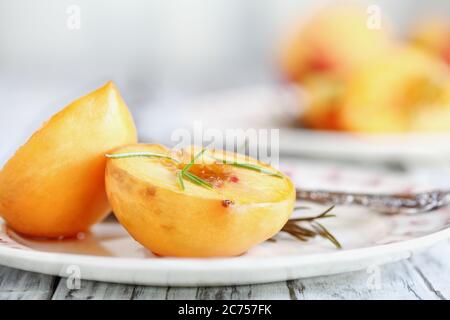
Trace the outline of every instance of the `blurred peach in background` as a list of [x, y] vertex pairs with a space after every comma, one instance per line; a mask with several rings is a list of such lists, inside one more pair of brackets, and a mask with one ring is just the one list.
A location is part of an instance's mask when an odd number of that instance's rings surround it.
[[436, 16], [434, 17], [428, 17], [416, 25], [411, 32], [411, 41], [419, 47], [426, 50], [435, 55], [441, 58], [450, 66], [450, 24], [447, 19], [441, 16]]
[[307, 98], [306, 109], [301, 115], [300, 122], [304, 126], [317, 129], [367, 132], [450, 131], [450, 72], [447, 65], [450, 45], [450, 30], [444, 21], [419, 22], [409, 38], [393, 37], [390, 22], [385, 19], [380, 22], [381, 28], [370, 28], [368, 24], [369, 14], [365, 7], [347, 6], [329, 6], [313, 15], [296, 30], [283, 48], [281, 56], [281, 69], [286, 79], [300, 85], [305, 89]]

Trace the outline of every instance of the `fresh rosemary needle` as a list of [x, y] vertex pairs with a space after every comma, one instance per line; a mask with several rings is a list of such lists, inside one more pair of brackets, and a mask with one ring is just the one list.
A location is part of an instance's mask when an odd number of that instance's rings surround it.
[[268, 170], [260, 166], [254, 164], [237, 162], [223, 159], [220, 159], [213, 157], [215, 160], [220, 162], [223, 164], [231, 165], [232, 166], [246, 169], [266, 174], [280, 178], [283, 178], [283, 175], [279, 173]]
[[212, 189], [213, 187], [211, 184], [195, 175], [190, 172], [187, 171], [181, 174], [192, 182], [200, 186], [204, 187], [208, 189]]
[[[314, 221], [320, 219], [326, 218], [337, 217], [333, 214], [329, 214], [334, 208], [335, 206], [333, 205], [320, 214], [316, 216], [310, 217], [293, 218], [288, 221], [290, 221], [294, 222], [309, 221]], [[294, 211], [306, 209], [310, 209], [307, 207], [298, 207], [294, 208]]]
[[104, 155], [108, 158], [115, 159], [138, 157], [161, 158], [168, 159], [173, 161], [177, 163], [180, 163], [180, 161], [168, 155], [150, 152], [130, 152], [126, 153], [108, 154]]
[[194, 165], [196, 160], [201, 156], [202, 156], [206, 149], [202, 149], [198, 154], [194, 156], [190, 162], [182, 169], [182, 173], [184, 174], [186, 172]]
[[[282, 229], [281, 232], [285, 232], [289, 234], [297, 239], [301, 241], [306, 241], [311, 238], [318, 236], [322, 237], [326, 239], [332, 243], [336, 248], [341, 249], [342, 246], [335, 236], [330, 232], [321, 224], [317, 220], [326, 218], [335, 217], [335, 215], [329, 213], [333, 210], [334, 206], [332, 206], [320, 214], [316, 216], [309, 217], [295, 218], [289, 219], [288, 221]], [[301, 223], [305, 224], [305, 223], [309, 224], [310, 228], [301, 225]], [[300, 207], [300, 209], [305, 209], [305, 207]], [[271, 240], [274, 241], [273, 237]]]
[[185, 189], [182, 173], [180, 170], [177, 174], [178, 182], [181, 189], [182, 190], [184, 191]]

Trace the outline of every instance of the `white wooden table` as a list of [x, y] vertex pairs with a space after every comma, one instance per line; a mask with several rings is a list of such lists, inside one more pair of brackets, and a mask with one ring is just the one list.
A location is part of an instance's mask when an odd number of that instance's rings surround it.
[[95, 282], [91, 281], [82, 281], [80, 290], [68, 290], [66, 284], [66, 279], [47, 275], [31, 273], [5, 267], [0, 267], [0, 299], [169, 299], [198, 299], [202, 300], [215, 299], [231, 300], [236, 299], [290, 299], [294, 300], [309, 299], [439, 299], [444, 300], [450, 298], [450, 241], [445, 241], [425, 252], [404, 261], [382, 266], [380, 274], [380, 286], [375, 289], [368, 284], [370, 273], [363, 271], [339, 275], [267, 284], [238, 286], [185, 288], [137, 286]]

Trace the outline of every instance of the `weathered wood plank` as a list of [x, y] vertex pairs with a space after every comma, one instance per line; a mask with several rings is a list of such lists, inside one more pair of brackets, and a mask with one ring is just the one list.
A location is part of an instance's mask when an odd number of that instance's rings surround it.
[[251, 291], [250, 292], [249, 286], [225, 286], [221, 287], [198, 287], [196, 294], [196, 299], [201, 300], [228, 300], [237, 299], [241, 298], [246, 299]]
[[66, 279], [62, 278], [59, 282], [52, 299], [57, 300], [128, 300], [132, 298], [134, 289], [134, 286], [130, 285], [108, 283], [92, 281], [81, 280], [80, 287], [79, 289], [70, 289], [67, 284]]
[[165, 288], [161, 287], [139, 286], [135, 287], [133, 299], [161, 299], [174, 300], [178, 299], [189, 300], [230, 300], [263, 299], [289, 299], [289, 292], [285, 282], [280, 282], [278, 283], [255, 285], [234, 286], [212, 287], [201, 287], [175, 288], [171, 287]]
[[370, 282], [370, 278], [374, 274], [363, 271], [340, 275], [257, 285], [214, 287], [184, 288], [137, 286], [106, 283], [91, 281], [81, 281], [81, 288], [72, 290], [67, 287], [66, 279], [12, 269], [5, 267], [0, 267], [0, 299], [155, 299], [184, 299], [189, 300], [198, 299], [202, 300], [217, 299], [229, 300], [238, 299], [447, 299], [450, 295], [450, 242], [447, 241], [423, 253], [415, 256], [409, 260], [379, 267], [379, 287]]
[[53, 299], [111, 299], [162, 300], [227, 300], [250, 299], [289, 299], [289, 292], [285, 282], [270, 284], [239, 286], [213, 287], [189, 287], [183, 288], [165, 287], [135, 286], [96, 282], [92, 281], [81, 281], [80, 289], [68, 289], [66, 284], [65, 279], [61, 279], [53, 296]]
[[269, 299], [279, 300], [284, 299], [290, 299], [289, 292], [286, 282], [277, 282], [277, 283], [250, 285], [237, 286], [215, 287], [202, 287], [198, 288], [196, 298], [200, 300], [236, 300]]
[[134, 291], [132, 297], [132, 299], [137, 300], [166, 300], [169, 293], [170, 289], [169, 287], [160, 287], [140, 286], [135, 286]]
[[193, 287], [189, 288], [181, 288], [169, 287], [165, 299], [170, 300], [176, 300], [181, 299], [192, 300], [196, 299], [197, 295], [197, 291], [198, 289]]
[[[265, 284], [257, 285], [250, 285], [250, 291], [248, 297], [250, 299], [258, 300], [259, 299], [286, 300], [291, 299], [290, 292], [286, 282], [278, 282], [276, 283]], [[245, 295], [241, 298], [245, 299]]]
[[412, 257], [410, 261], [418, 274], [422, 278], [428, 289], [434, 293], [439, 299], [446, 300], [450, 298], [450, 241], [444, 241], [423, 253]]
[[22, 271], [21, 270], [0, 266], [0, 300], [4, 300], [8, 299], [15, 300], [24, 299], [28, 300], [33, 299], [50, 299], [54, 292], [59, 279], [58, 277]]
[[438, 299], [435, 293], [429, 290], [422, 278], [416, 271], [413, 265], [407, 261], [403, 261], [378, 267], [377, 271], [379, 281], [374, 280], [376, 265], [368, 271], [362, 271], [339, 275], [306, 279], [291, 281], [287, 283], [292, 299], [360, 299], [364, 300], [373, 299], [405, 299], [409, 300], [418, 299]]

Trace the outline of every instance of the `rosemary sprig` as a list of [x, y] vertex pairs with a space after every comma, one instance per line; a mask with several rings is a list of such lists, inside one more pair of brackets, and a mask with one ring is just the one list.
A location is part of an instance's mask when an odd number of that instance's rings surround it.
[[173, 161], [177, 163], [180, 163], [180, 161], [168, 155], [150, 152], [128, 152], [128, 153], [108, 154], [105, 155], [105, 157], [113, 159], [129, 158], [136, 157], [140, 157], [159, 158], [168, 159]]
[[267, 174], [271, 176], [280, 177], [278, 178], [283, 178], [283, 175], [279, 173], [268, 170], [260, 166], [254, 164], [237, 162], [223, 159], [220, 159], [213, 157], [216, 161], [219, 161], [223, 164], [231, 165], [231, 166], [243, 168], [254, 171]]
[[[285, 232], [289, 234], [297, 239], [301, 241], [306, 241], [311, 238], [318, 236], [322, 237], [330, 241], [336, 248], [341, 249], [342, 247], [340, 243], [331, 232], [328, 231], [323, 225], [316, 221], [317, 220], [326, 218], [335, 217], [335, 214], [328, 214], [333, 210], [334, 206], [332, 206], [326, 210], [318, 215], [311, 217], [293, 218], [288, 220], [288, 221], [282, 229], [281, 232]], [[308, 223], [310, 227], [308, 228], [300, 224]], [[304, 209], [304, 207], [300, 207], [300, 209]], [[271, 240], [274, 241], [273, 237]]]
[[198, 154], [194, 156], [190, 162], [178, 173], [178, 179], [181, 190], [185, 190], [183, 179], [184, 178], [186, 178], [192, 182], [200, 186], [204, 187], [208, 189], [212, 189], [213, 187], [211, 184], [192, 173], [188, 171], [195, 163], [196, 160], [201, 156], [202, 156], [206, 149], [202, 149]]
[[[188, 170], [194, 165], [196, 160], [204, 154], [208, 150], [204, 148], [199, 153], [194, 156], [188, 164], [181, 169], [177, 174], [177, 180], [181, 190], [185, 191], [184, 177], [193, 183], [208, 189], [213, 189], [212, 184], [202, 179]], [[108, 158], [116, 159], [136, 157], [162, 158], [171, 160], [179, 164], [181, 163], [179, 160], [168, 155], [151, 152], [127, 152], [129, 153], [108, 154], [104, 155]], [[210, 156], [217, 161], [229, 165], [255, 171], [277, 177], [283, 178], [282, 174], [268, 170], [260, 166], [254, 164], [237, 162], [228, 160], [220, 159]]]

